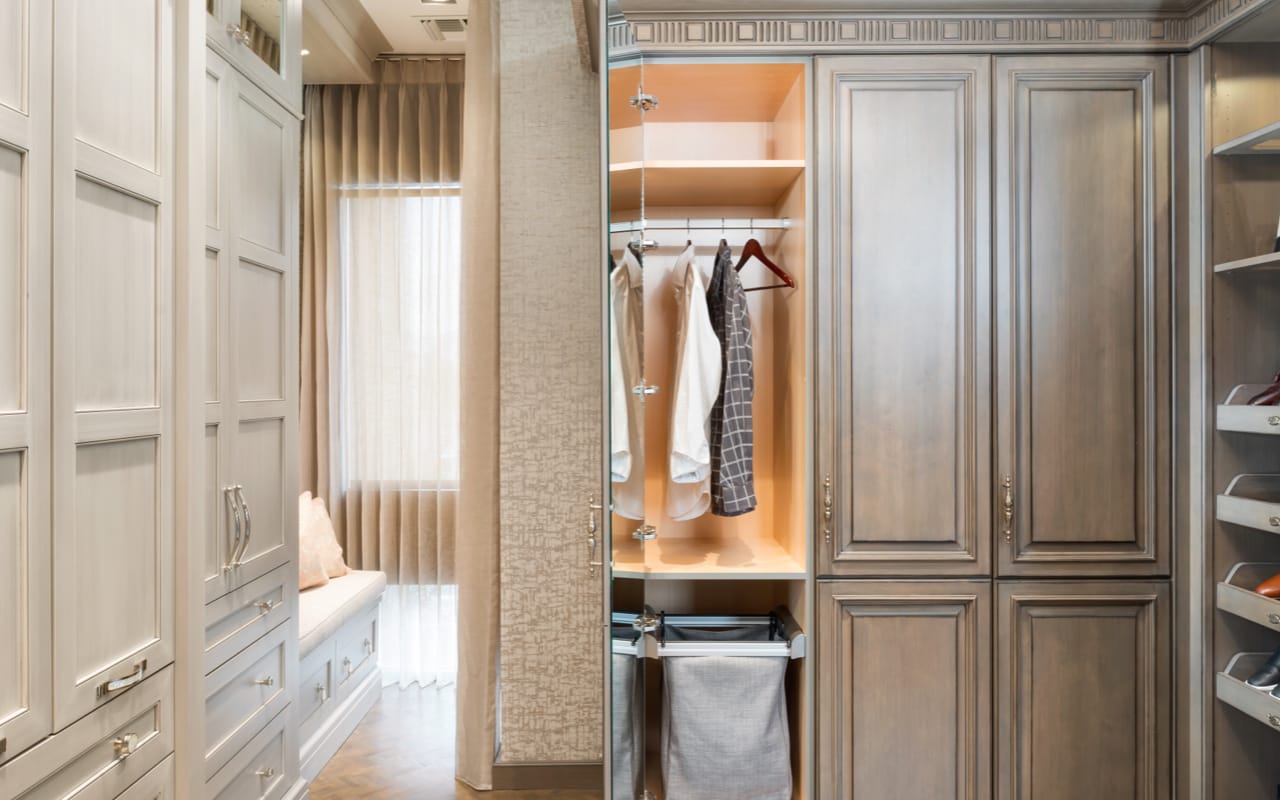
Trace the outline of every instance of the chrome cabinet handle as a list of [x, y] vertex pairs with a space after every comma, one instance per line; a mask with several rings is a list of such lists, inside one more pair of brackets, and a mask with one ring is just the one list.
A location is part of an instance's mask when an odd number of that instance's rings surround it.
[[353, 665], [351, 659], [348, 657], [344, 657], [343, 662], [344, 670], [347, 676], [351, 675], [353, 671]]
[[271, 767], [259, 768], [254, 774], [263, 779], [268, 779], [274, 777], [276, 773], [275, 769]]
[[597, 556], [599, 542], [597, 535], [599, 528], [598, 512], [603, 512], [603, 503], [597, 503], [593, 492], [588, 499], [588, 507], [589, 511], [587, 544], [588, 548], [588, 559], [589, 577], [595, 577], [597, 568], [604, 566]]
[[249, 505], [246, 501], [242, 485], [237, 484], [234, 488], [235, 497], [243, 513], [244, 526], [244, 530], [242, 542], [234, 563], [234, 566], [238, 567], [242, 565], [250, 543], [252, 532], [252, 525]]
[[826, 544], [831, 544], [832, 540], [833, 500], [831, 475], [829, 473], [825, 475], [824, 484], [823, 507], [824, 531], [824, 535]]
[[328, 692], [326, 686], [323, 684], [316, 684], [315, 690], [320, 703], [326, 702], [329, 698]]
[[1014, 501], [1013, 484], [1011, 475], [1005, 474], [1002, 481], [1003, 495], [1002, 509], [1003, 527], [1003, 534], [1005, 542], [1011, 544], [1013, 540], [1012, 531], [1014, 515]]
[[236, 565], [236, 556], [241, 545], [242, 529], [242, 521], [239, 507], [235, 500], [234, 493], [237, 487], [233, 486], [223, 488], [224, 498], [228, 512], [228, 525], [234, 523], [234, 533], [231, 548], [223, 568], [224, 573], [232, 570]]
[[365, 638], [363, 644], [365, 653], [370, 656], [374, 651], [373, 644], [370, 638]]
[[99, 685], [96, 690], [96, 698], [100, 699], [108, 695], [128, 688], [141, 682], [145, 674], [148, 660], [144, 659], [135, 664], [133, 671], [123, 677], [105, 682]]
[[268, 676], [264, 678], [254, 680], [253, 683], [260, 686], [270, 687], [274, 686], [275, 682], [274, 676]]
[[130, 733], [120, 736], [112, 741], [114, 755], [117, 760], [122, 761], [126, 759], [136, 752], [139, 741], [139, 737], [135, 734]]
[[263, 601], [255, 603], [255, 606], [260, 610], [260, 615], [264, 616], [270, 613], [282, 605], [282, 601]]
[[1268, 417], [1267, 421], [1270, 426], [1280, 426], [1280, 415], [1273, 415]]

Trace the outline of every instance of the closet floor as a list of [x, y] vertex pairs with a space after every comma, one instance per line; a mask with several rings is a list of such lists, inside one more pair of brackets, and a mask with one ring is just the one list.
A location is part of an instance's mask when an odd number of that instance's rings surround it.
[[384, 689], [381, 698], [309, 788], [310, 800], [546, 800], [600, 800], [602, 793], [589, 791], [507, 791], [477, 792], [454, 780], [454, 733], [455, 693], [452, 687], [444, 689], [412, 687], [404, 691], [392, 686]]

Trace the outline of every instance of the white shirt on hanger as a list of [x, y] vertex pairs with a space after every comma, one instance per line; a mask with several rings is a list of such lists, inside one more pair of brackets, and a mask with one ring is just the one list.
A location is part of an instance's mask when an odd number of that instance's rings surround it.
[[710, 321], [706, 298], [707, 279], [694, 261], [694, 247], [690, 244], [678, 258], [673, 272], [676, 286], [678, 321], [672, 409], [666, 506], [667, 516], [674, 520], [689, 520], [703, 515], [710, 508], [710, 466], [709, 418], [719, 392], [722, 366], [721, 347]]
[[631, 390], [643, 381], [641, 347], [643, 332], [643, 274], [641, 265], [630, 248], [626, 248], [621, 263], [611, 273], [610, 356], [610, 431], [611, 473], [613, 485], [613, 511], [622, 517], [644, 520], [643, 398]]

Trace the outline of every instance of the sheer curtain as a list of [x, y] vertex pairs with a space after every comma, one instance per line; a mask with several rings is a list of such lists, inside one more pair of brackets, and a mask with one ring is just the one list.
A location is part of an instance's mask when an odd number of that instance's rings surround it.
[[382, 608], [380, 657], [386, 683], [452, 684], [457, 674], [457, 581], [454, 567], [459, 479], [461, 229], [460, 166], [463, 67], [460, 61], [411, 59], [380, 63], [381, 81], [374, 85], [307, 87], [304, 142], [303, 353], [303, 480], [328, 501], [347, 560], [353, 568], [384, 570], [390, 583]]

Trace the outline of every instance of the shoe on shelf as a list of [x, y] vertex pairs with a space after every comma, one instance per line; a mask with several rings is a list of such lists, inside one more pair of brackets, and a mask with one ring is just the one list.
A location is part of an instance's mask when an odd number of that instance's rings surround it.
[[1280, 404], [1280, 373], [1277, 373], [1272, 382], [1266, 389], [1250, 398], [1247, 402], [1248, 405], [1261, 406], [1272, 406]]
[[1246, 681], [1248, 685], [1263, 691], [1272, 691], [1280, 687], [1280, 648], [1277, 648], [1265, 665], [1258, 670]]
[[1262, 596], [1274, 599], [1280, 599], [1280, 573], [1260, 583], [1255, 591]]

